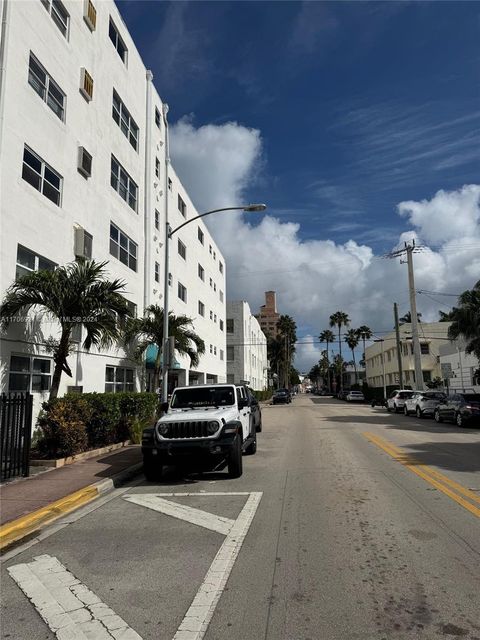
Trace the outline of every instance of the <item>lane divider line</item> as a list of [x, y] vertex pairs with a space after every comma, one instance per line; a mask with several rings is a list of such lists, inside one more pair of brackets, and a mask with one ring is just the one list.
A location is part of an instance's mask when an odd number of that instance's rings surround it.
[[465, 495], [476, 502], [480, 502], [477, 495], [427, 465], [422, 464], [411, 455], [397, 448], [391, 443], [386, 441], [372, 433], [364, 432], [364, 437], [384, 451], [397, 461], [440, 491], [452, 499], [466, 509], [475, 516], [480, 518], [480, 508], [464, 499], [461, 494]]

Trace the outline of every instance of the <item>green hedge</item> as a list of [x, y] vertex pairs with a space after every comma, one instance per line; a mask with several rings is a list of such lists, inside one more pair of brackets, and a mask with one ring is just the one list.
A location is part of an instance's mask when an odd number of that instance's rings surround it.
[[254, 394], [257, 399], [257, 400], [262, 401], [268, 400], [272, 397], [273, 391], [274, 390], [268, 389], [267, 390], [255, 391], [253, 391]]
[[153, 424], [158, 413], [158, 395], [151, 393], [121, 392], [123, 393], [100, 393], [72, 394], [44, 403], [38, 421], [39, 430], [37, 444], [39, 452], [48, 457], [61, 457], [78, 454], [86, 450], [106, 446], [129, 439], [135, 443], [140, 443], [143, 428]]

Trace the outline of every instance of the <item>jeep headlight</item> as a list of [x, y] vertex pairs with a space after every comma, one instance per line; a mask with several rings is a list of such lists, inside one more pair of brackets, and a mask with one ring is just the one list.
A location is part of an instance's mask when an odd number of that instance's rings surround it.
[[219, 425], [217, 421], [209, 421], [207, 425], [207, 430], [210, 436], [217, 432]]
[[169, 425], [166, 423], [162, 424], [161, 422], [158, 426], [158, 430], [160, 434], [161, 435], [165, 435], [168, 433], [169, 429]]

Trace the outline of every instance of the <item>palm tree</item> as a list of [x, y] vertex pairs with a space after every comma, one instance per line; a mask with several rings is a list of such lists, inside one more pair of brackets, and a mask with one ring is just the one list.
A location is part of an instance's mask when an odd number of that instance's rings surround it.
[[372, 330], [367, 326], [366, 325], [362, 325], [357, 330], [360, 337], [363, 343], [363, 359], [365, 359], [365, 355], [366, 347], [365, 345], [366, 341], [372, 338], [373, 334]]
[[[319, 340], [321, 343], [325, 342], [326, 344], [327, 361], [329, 362], [329, 344], [333, 343], [335, 339], [333, 332], [328, 329], [323, 331], [319, 336]], [[331, 391], [331, 383], [330, 376], [328, 376], [328, 383], [329, 391]]]
[[[348, 326], [350, 323], [349, 315], [342, 311], [338, 311], [330, 316], [330, 327], [338, 326], [339, 357], [342, 358], [342, 350], [341, 346], [342, 344], [340, 335], [342, 326]], [[341, 376], [341, 388], [343, 388], [343, 376]]]
[[360, 339], [359, 330], [354, 329], [350, 329], [345, 333], [344, 339], [348, 346], [352, 352], [353, 363], [355, 374], [355, 384], [357, 384], [357, 369], [354, 349], [358, 346]]
[[125, 283], [119, 279], [107, 280], [105, 268], [107, 262], [98, 263], [93, 260], [81, 260], [59, 267], [53, 271], [43, 270], [24, 275], [9, 287], [0, 310], [0, 317], [2, 328], [6, 329], [14, 317], [25, 314], [32, 308], [42, 308], [60, 324], [60, 339], [50, 341], [55, 364], [49, 398], [51, 400], [57, 398], [62, 372], [73, 377], [67, 360], [71, 347], [71, 334], [75, 327], [84, 327], [87, 333], [82, 348], [88, 352], [92, 347], [109, 347], [120, 339], [119, 321], [129, 316], [126, 299], [121, 294], [124, 290]]
[[480, 363], [480, 279], [474, 286], [472, 290], [464, 291], [459, 297], [458, 301], [459, 307], [452, 310], [452, 324], [449, 328], [448, 335], [452, 341], [461, 336], [467, 341], [466, 353], [474, 353]]
[[[157, 353], [154, 368], [154, 389], [158, 388], [160, 384], [160, 377], [162, 350], [164, 344], [163, 327], [163, 310], [160, 306], [153, 304], [145, 309], [144, 317], [132, 319], [128, 322], [124, 335], [126, 345], [136, 340], [135, 357], [140, 358], [150, 345], [157, 346]], [[171, 311], [169, 317], [169, 333], [175, 340], [175, 349], [182, 355], [190, 357], [190, 365], [193, 369], [198, 366], [200, 360], [199, 356], [205, 353], [205, 342], [190, 327], [193, 323], [192, 319], [184, 315], [175, 316]]]
[[[399, 323], [400, 325], [404, 324], [411, 323], [411, 313], [409, 310], [406, 314], [399, 319]], [[421, 323], [421, 318], [422, 314], [417, 312], [417, 321]]]
[[290, 377], [289, 373], [291, 368], [291, 365], [295, 351], [296, 333], [296, 324], [292, 317], [288, 315], [281, 315], [277, 323], [277, 328], [279, 332], [280, 338], [283, 338], [285, 351], [284, 360], [285, 365], [284, 370], [285, 387], [289, 387], [290, 383]]
[[284, 339], [279, 336], [269, 337], [267, 344], [267, 354], [270, 365], [270, 370], [277, 373], [277, 386], [282, 378], [284, 365]]

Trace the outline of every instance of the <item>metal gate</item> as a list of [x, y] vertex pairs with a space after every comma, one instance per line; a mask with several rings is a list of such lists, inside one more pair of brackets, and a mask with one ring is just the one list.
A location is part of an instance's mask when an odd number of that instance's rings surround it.
[[29, 476], [29, 459], [31, 439], [32, 409], [33, 395], [26, 393], [2, 393], [0, 400], [0, 447], [1, 481], [5, 480], [15, 476]]

